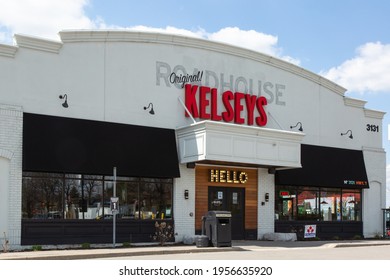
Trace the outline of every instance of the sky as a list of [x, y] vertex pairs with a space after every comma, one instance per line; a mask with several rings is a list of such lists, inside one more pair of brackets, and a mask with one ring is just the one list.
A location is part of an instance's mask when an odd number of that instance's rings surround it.
[[67, 29], [121, 29], [166, 32], [223, 42], [254, 50], [283, 59], [329, 79], [347, 89], [346, 96], [367, 101], [365, 108], [386, 112], [383, 122], [383, 145], [387, 155], [386, 169], [388, 193], [387, 206], [390, 206], [390, 142], [389, 138], [390, 106], [390, 1], [378, 0], [268, 0], [197, 0], [191, 1], [173, 0], [33, 0], [0, 0], [0, 44], [14, 44], [13, 34], [24, 34], [59, 41], [58, 32]]

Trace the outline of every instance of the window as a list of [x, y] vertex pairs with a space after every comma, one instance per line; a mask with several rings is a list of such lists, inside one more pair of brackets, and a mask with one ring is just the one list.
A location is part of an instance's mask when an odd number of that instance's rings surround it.
[[[114, 181], [112, 177], [106, 176], [69, 174], [60, 174], [24, 172], [23, 177], [22, 202], [22, 217], [28, 219], [112, 219], [112, 212], [110, 206], [110, 201], [113, 196]], [[118, 177], [116, 183], [116, 195], [119, 199], [119, 210], [117, 217], [123, 219], [163, 219], [172, 218], [172, 201], [173, 179], [167, 179], [139, 178], [127, 177]]]
[[140, 189], [140, 219], [151, 219], [160, 218], [158, 219], [167, 218], [172, 218], [172, 189], [169, 184], [157, 180], [152, 182], [142, 182]]
[[361, 190], [355, 190], [335, 188], [300, 187], [299, 187], [283, 186], [276, 186], [275, 213], [275, 220], [300, 220], [323, 221], [361, 221]]
[[22, 217], [32, 219], [58, 219], [63, 218], [63, 176], [60, 174], [48, 174], [38, 173], [34, 174], [34, 178], [30, 173], [23, 177], [22, 210]]
[[297, 193], [297, 219], [300, 220], [315, 220], [319, 219], [319, 189], [317, 188], [298, 188]]
[[361, 193], [360, 191], [348, 190], [343, 193], [342, 198], [343, 211], [342, 212], [342, 219], [346, 221], [361, 221]]
[[275, 198], [276, 196], [275, 203], [275, 219], [278, 220], [295, 220], [297, 215], [296, 213], [296, 209], [298, 209], [294, 206], [297, 204], [296, 201], [296, 190], [288, 187], [284, 188], [285, 187], [279, 187], [281, 188], [277, 188]]
[[120, 208], [119, 213], [122, 218], [134, 219], [138, 219], [139, 217], [138, 196], [139, 198], [139, 186], [138, 182], [129, 182], [124, 181], [120, 182], [117, 182], [117, 195], [119, 198], [119, 202]]
[[321, 189], [321, 200], [320, 204], [321, 208], [321, 220], [326, 221], [341, 221], [341, 189]]

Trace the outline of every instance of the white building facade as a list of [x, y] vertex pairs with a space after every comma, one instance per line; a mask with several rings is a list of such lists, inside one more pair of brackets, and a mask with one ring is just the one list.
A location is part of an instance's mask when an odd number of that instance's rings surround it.
[[276, 58], [242, 48], [194, 38], [156, 33], [84, 30], [60, 32], [60, 42], [15, 34], [16, 46], [0, 45], [0, 230], [13, 246], [44, 244], [111, 243], [112, 214], [109, 203], [113, 193], [112, 168], [117, 167], [116, 195], [119, 199], [117, 242], [139, 242], [152, 241], [155, 221], [165, 221], [174, 225], [177, 242], [201, 232], [203, 215], [210, 210], [232, 211], [232, 239], [260, 239], [268, 232], [301, 232], [305, 225], [317, 225], [317, 237], [322, 239], [363, 237], [372, 237], [382, 233], [386, 193], [385, 152], [382, 145], [382, 123], [384, 112], [367, 109], [364, 101], [349, 98], [344, 95], [345, 89], [316, 74]]

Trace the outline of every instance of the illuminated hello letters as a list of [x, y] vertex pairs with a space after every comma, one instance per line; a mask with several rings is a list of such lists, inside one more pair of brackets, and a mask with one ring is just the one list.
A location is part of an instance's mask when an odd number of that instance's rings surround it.
[[210, 182], [223, 183], [244, 184], [248, 181], [248, 175], [246, 172], [240, 171], [216, 169], [210, 169], [210, 178], [209, 176]]

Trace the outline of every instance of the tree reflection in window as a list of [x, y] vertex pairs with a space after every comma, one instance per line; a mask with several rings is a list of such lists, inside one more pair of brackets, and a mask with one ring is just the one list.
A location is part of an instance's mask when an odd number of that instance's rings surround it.
[[[23, 177], [22, 200], [22, 212], [23, 218], [34, 219], [112, 219], [112, 213], [110, 207], [110, 199], [113, 195], [113, 178], [110, 176], [84, 175], [74, 174], [59, 174], [28, 172], [24, 172]], [[172, 199], [173, 179], [167, 179], [143, 178], [125, 177], [118, 177], [116, 184], [117, 196], [119, 199], [119, 209], [118, 218], [127, 219], [163, 219], [172, 218]]]

